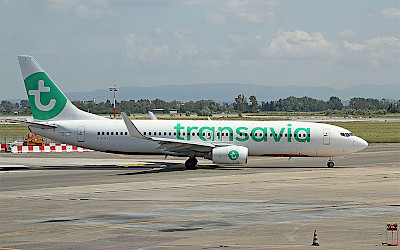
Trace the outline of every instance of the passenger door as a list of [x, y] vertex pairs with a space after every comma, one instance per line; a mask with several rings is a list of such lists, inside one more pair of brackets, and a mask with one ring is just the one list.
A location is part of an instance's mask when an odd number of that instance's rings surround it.
[[80, 142], [85, 142], [85, 127], [83, 126], [79, 126], [77, 129], [77, 141]]
[[323, 144], [325, 145], [329, 145], [330, 143], [330, 130], [328, 128], [324, 128], [326, 129], [323, 129]]

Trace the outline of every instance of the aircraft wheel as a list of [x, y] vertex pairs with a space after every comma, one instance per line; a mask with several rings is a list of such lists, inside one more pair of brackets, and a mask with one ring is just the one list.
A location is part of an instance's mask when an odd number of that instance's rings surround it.
[[186, 169], [191, 170], [195, 170], [196, 168], [197, 162], [198, 162], [196, 158], [194, 157], [190, 157], [185, 163], [185, 165]]
[[328, 169], [329, 168], [333, 168], [334, 166], [334, 162], [331, 161], [327, 162]]

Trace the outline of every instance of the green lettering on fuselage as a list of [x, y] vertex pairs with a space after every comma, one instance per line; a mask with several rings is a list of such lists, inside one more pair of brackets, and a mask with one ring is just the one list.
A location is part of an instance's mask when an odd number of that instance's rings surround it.
[[276, 133], [274, 128], [272, 126], [270, 129], [273, 137], [275, 141], [275, 142], [279, 142], [281, 139], [282, 135], [284, 132], [285, 128], [281, 128], [280, 132], [278, 134]]
[[[257, 127], [251, 128], [250, 132], [248, 127], [238, 127], [235, 129], [231, 127], [217, 127], [217, 137], [216, 134], [216, 128], [207, 126], [202, 127], [194, 126], [187, 126], [186, 128], [179, 123], [178, 122], [174, 128], [176, 131], [176, 138], [179, 140], [185, 140], [185, 132], [187, 133], [186, 138], [187, 141], [193, 140], [193, 137], [198, 137], [202, 141], [224, 141], [224, 136], [228, 136], [229, 141], [234, 141], [243, 142], [247, 141], [251, 138], [252, 141], [257, 142], [267, 141], [269, 132], [271, 136], [275, 142], [280, 142], [283, 136], [287, 137], [287, 142], [292, 142], [292, 137], [294, 137], [296, 142], [310, 142], [310, 128], [296, 128], [292, 135], [292, 125], [288, 123], [287, 127], [276, 128], [272, 127]], [[236, 136], [234, 133], [235, 130]], [[287, 130], [285, 134], [286, 128]], [[277, 132], [279, 129], [279, 133]]]
[[[205, 126], [206, 127], [201, 127], [199, 130], [199, 138], [203, 141], [208, 141], [206, 140], [210, 141], [208, 140], [214, 141], [215, 139], [215, 135], [214, 137], [215, 131], [215, 127], [211, 127]], [[209, 131], [211, 132], [203, 132], [205, 131]], [[205, 136], [209, 136], [208, 137], [204, 137], [205, 134]], [[204, 133], [204, 135], [202, 134]], [[210, 135], [207, 135], [208, 134]]]
[[184, 138], [180, 136], [180, 132], [182, 128], [183, 129], [186, 127], [181, 126], [179, 122], [174, 128], [176, 131], [177, 139], [182, 140], [184, 140]]
[[222, 140], [223, 136], [222, 138], [222, 133], [225, 133], [222, 131], [226, 130], [228, 131], [229, 137], [229, 141], [233, 141], [233, 129], [230, 127], [219, 127], [218, 129], [220, 133], [218, 133], [218, 139], [221, 140]]
[[[236, 130], [236, 134], [237, 132], [238, 136], [242, 136], [241, 137], [236, 137], [236, 140], [239, 141], [247, 141], [249, 138], [248, 134], [245, 131], [245, 130], [249, 130], [248, 129], [247, 127], [239, 127]], [[240, 138], [243, 137], [245, 138]], [[244, 131], [242, 131], [243, 129]]]

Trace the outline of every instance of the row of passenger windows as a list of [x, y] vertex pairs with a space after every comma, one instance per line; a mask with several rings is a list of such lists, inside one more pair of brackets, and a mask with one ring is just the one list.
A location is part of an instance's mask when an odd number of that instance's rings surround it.
[[[155, 136], [159, 135], [160, 137], [161, 135], [168, 136], [172, 136], [172, 135], [176, 136], [177, 134], [176, 132], [147, 132], [143, 132], [143, 135]], [[115, 136], [122, 135], [128, 135], [128, 132], [97, 132], [97, 135], [117, 135]], [[233, 133], [221, 133], [221, 137], [222, 136], [233, 136]], [[346, 137], [354, 135], [351, 133], [341, 133], [342, 136], [346, 136]], [[286, 134], [275, 134], [275, 137], [281, 136], [287, 137], [288, 137], [288, 136], [287, 132]], [[310, 134], [298, 134], [298, 137], [306, 137], [306, 136], [310, 137]], [[245, 133], [239, 133], [240, 136], [246, 136], [248, 135], [253, 136], [252, 132], [251, 134]], [[254, 133], [255, 138], [256, 137], [261, 137], [264, 135], [261, 133]], [[194, 133], [194, 132], [190, 134], [193, 136], [200, 136], [200, 132]], [[211, 136], [211, 133], [202, 133], [202, 136]], [[180, 133], [178, 133], [179, 136], [184, 136], [187, 134], [184, 132]], [[293, 134], [289, 134], [289, 138], [293, 136], [296, 137], [296, 134], [292, 135]], [[269, 137], [273, 137], [274, 136], [271, 132]], [[219, 136], [220, 134], [218, 131], [217, 136]], [[265, 134], [266, 137], [269, 134]]]
[[[177, 134], [176, 132], [162, 132], [143, 132], [143, 135], [147, 135], [151, 136], [151, 135], [155, 136], [159, 135], [160, 136], [162, 135], [167, 136], [167, 135], [171, 136], [173, 134], [175, 137]], [[233, 136], [233, 133], [221, 133], [221, 136]], [[239, 133], [240, 136], [246, 136], [248, 135], [253, 136], [253, 134], [251, 132], [250, 134], [246, 133]], [[306, 136], [310, 137], [310, 134], [299, 134], [298, 137], [306, 137]], [[200, 134], [198, 131], [197, 133], [193, 132], [190, 134], [193, 136], [200, 136]], [[279, 134], [275, 134], [275, 137], [278, 137], [278, 135], [281, 137], [284, 135], [286, 137], [288, 137], [288, 134]], [[254, 133], [255, 138], [256, 137], [258, 136], [260, 137], [264, 135], [261, 133]], [[211, 133], [202, 133], [202, 136], [211, 136]], [[184, 136], [187, 134], [184, 132], [180, 133], [178, 133], [179, 136]], [[273, 135], [274, 134], [270, 133], [270, 137], [273, 137]], [[290, 134], [289, 133], [289, 137], [291, 137], [294, 135]], [[216, 135], [218, 136], [220, 135], [219, 131]], [[265, 136], [268, 136], [268, 134], [265, 134]], [[296, 135], [293, 136], [296, 137]]]
[[347, 137], [354, 136], [354, 134], [352, 133], [340, 133], [341, 136]]
[[97, 135], [128, 135], [128, 132], [97, 132]]

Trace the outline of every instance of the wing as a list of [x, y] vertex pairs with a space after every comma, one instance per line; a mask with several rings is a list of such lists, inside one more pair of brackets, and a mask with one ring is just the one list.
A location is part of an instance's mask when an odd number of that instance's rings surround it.
[[15, 119], [7, 119], [5, 120], [10, 122], [17, 123], [22, 123], [30, 126], [37, 127], [43, 129], [53, 129], [57, 128], [57, 125], [53, 124], [44, 123], [31, 121], [27, 121]]
[[177, 139], [167, 138], [148, 136], [144, 136], [137, 128], [123, 111], [121, 114], [130, 135], [134, 138], [156, 141], [159, 142], [158, 149], [164, 150], [169, 152], [189, 155], [197, 153], [205, 154], [211, 152], [213, 148], [220, 146], [227, 146], [225, 145], [208, 142], [190, 141], [181, 140]]

